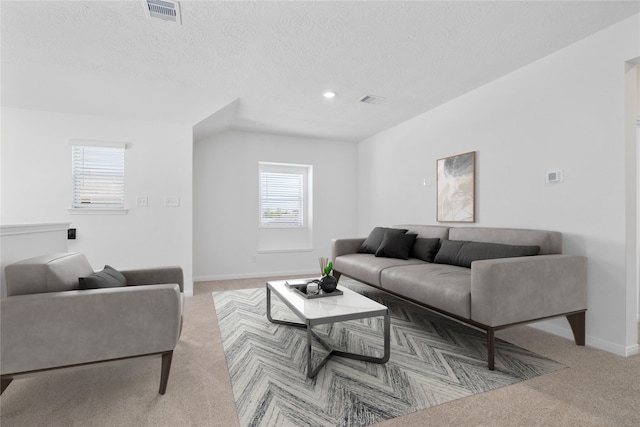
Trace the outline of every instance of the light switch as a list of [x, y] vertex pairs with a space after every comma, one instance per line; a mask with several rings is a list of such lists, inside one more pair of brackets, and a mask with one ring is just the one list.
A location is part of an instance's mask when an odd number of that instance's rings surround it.
[[148, 205], [148, 197], [146, 196], [140, 196], [136, 197], [136, 206], [141, 207], [147, 207]]

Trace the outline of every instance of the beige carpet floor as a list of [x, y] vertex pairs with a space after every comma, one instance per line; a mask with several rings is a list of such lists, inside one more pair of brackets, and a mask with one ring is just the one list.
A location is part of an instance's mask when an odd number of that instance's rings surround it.
[[[157, 393], [160, 374], [160, 359], [134, 360], [111, 366], [96, 367], [70, 372], [58, 372], [14, 381], [0, 397], [1, 426], [238, 426], [238, 421], [218, 328], [211, 292], [264, 286], [266, 278], [196, 283], [194, 297], [185, 299], [185, 318], [181, 339], [175, 350], [167, 392], [163, 397]], [[496, 334], [501, 338], [560, 362], [569, 368], [527, 381], [451, 402], [381, 423], [379, 427], [444, 426], [640, 426], [640, 356], [623, 358], [593, 348], [576, 346], [573, 342], [529, 327], [517, 327]]]

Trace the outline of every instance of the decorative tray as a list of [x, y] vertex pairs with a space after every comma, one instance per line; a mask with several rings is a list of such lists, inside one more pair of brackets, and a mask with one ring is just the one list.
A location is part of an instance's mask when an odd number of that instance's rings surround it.
[[303, 297], [307, 299], [311, 299], [343, 295], [343, 293], [341, 290], [337, 289], [330, 293], [326, 293], [321, 290], [320, 289], [318, 294], [307, 294], [306, 291], [307, 284], [311, 282], [311, 280], [302, 282], [298, 280], [284, 283], [286, 286]]

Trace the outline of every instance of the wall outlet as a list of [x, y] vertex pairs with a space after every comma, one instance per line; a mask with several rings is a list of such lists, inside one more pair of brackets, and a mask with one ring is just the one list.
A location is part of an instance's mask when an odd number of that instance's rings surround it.
[[148, 207], [148, 197], [146, 196], [137, 196], [136, 199], [136, 206], [141, 207]]
[[165, 196], [165, 206], [168, 207], [179, 207], [180, 205], [180, 201], [179, 197], [171, 196]]

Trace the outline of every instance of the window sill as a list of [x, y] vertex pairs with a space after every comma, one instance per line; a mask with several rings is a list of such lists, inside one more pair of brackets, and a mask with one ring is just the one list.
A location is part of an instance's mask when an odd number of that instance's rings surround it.
[[260, 254], [281, 253], [290, 253], [307, 252], [311, 252], [315, 249], [311, 248], [288, 248], [284, 249], [258, 249], [256, 252]]
[[106, 208], [67, 208], [68, 212], [72, 215], [125, 215], [128, 213], [128, 209], [124, 208], [110, 208], [112, 209]]
[[261, 230], [303, 230], [309, 228], [306, 226], [301, 226], [279, 225], [260, 225], [257, 227]]

